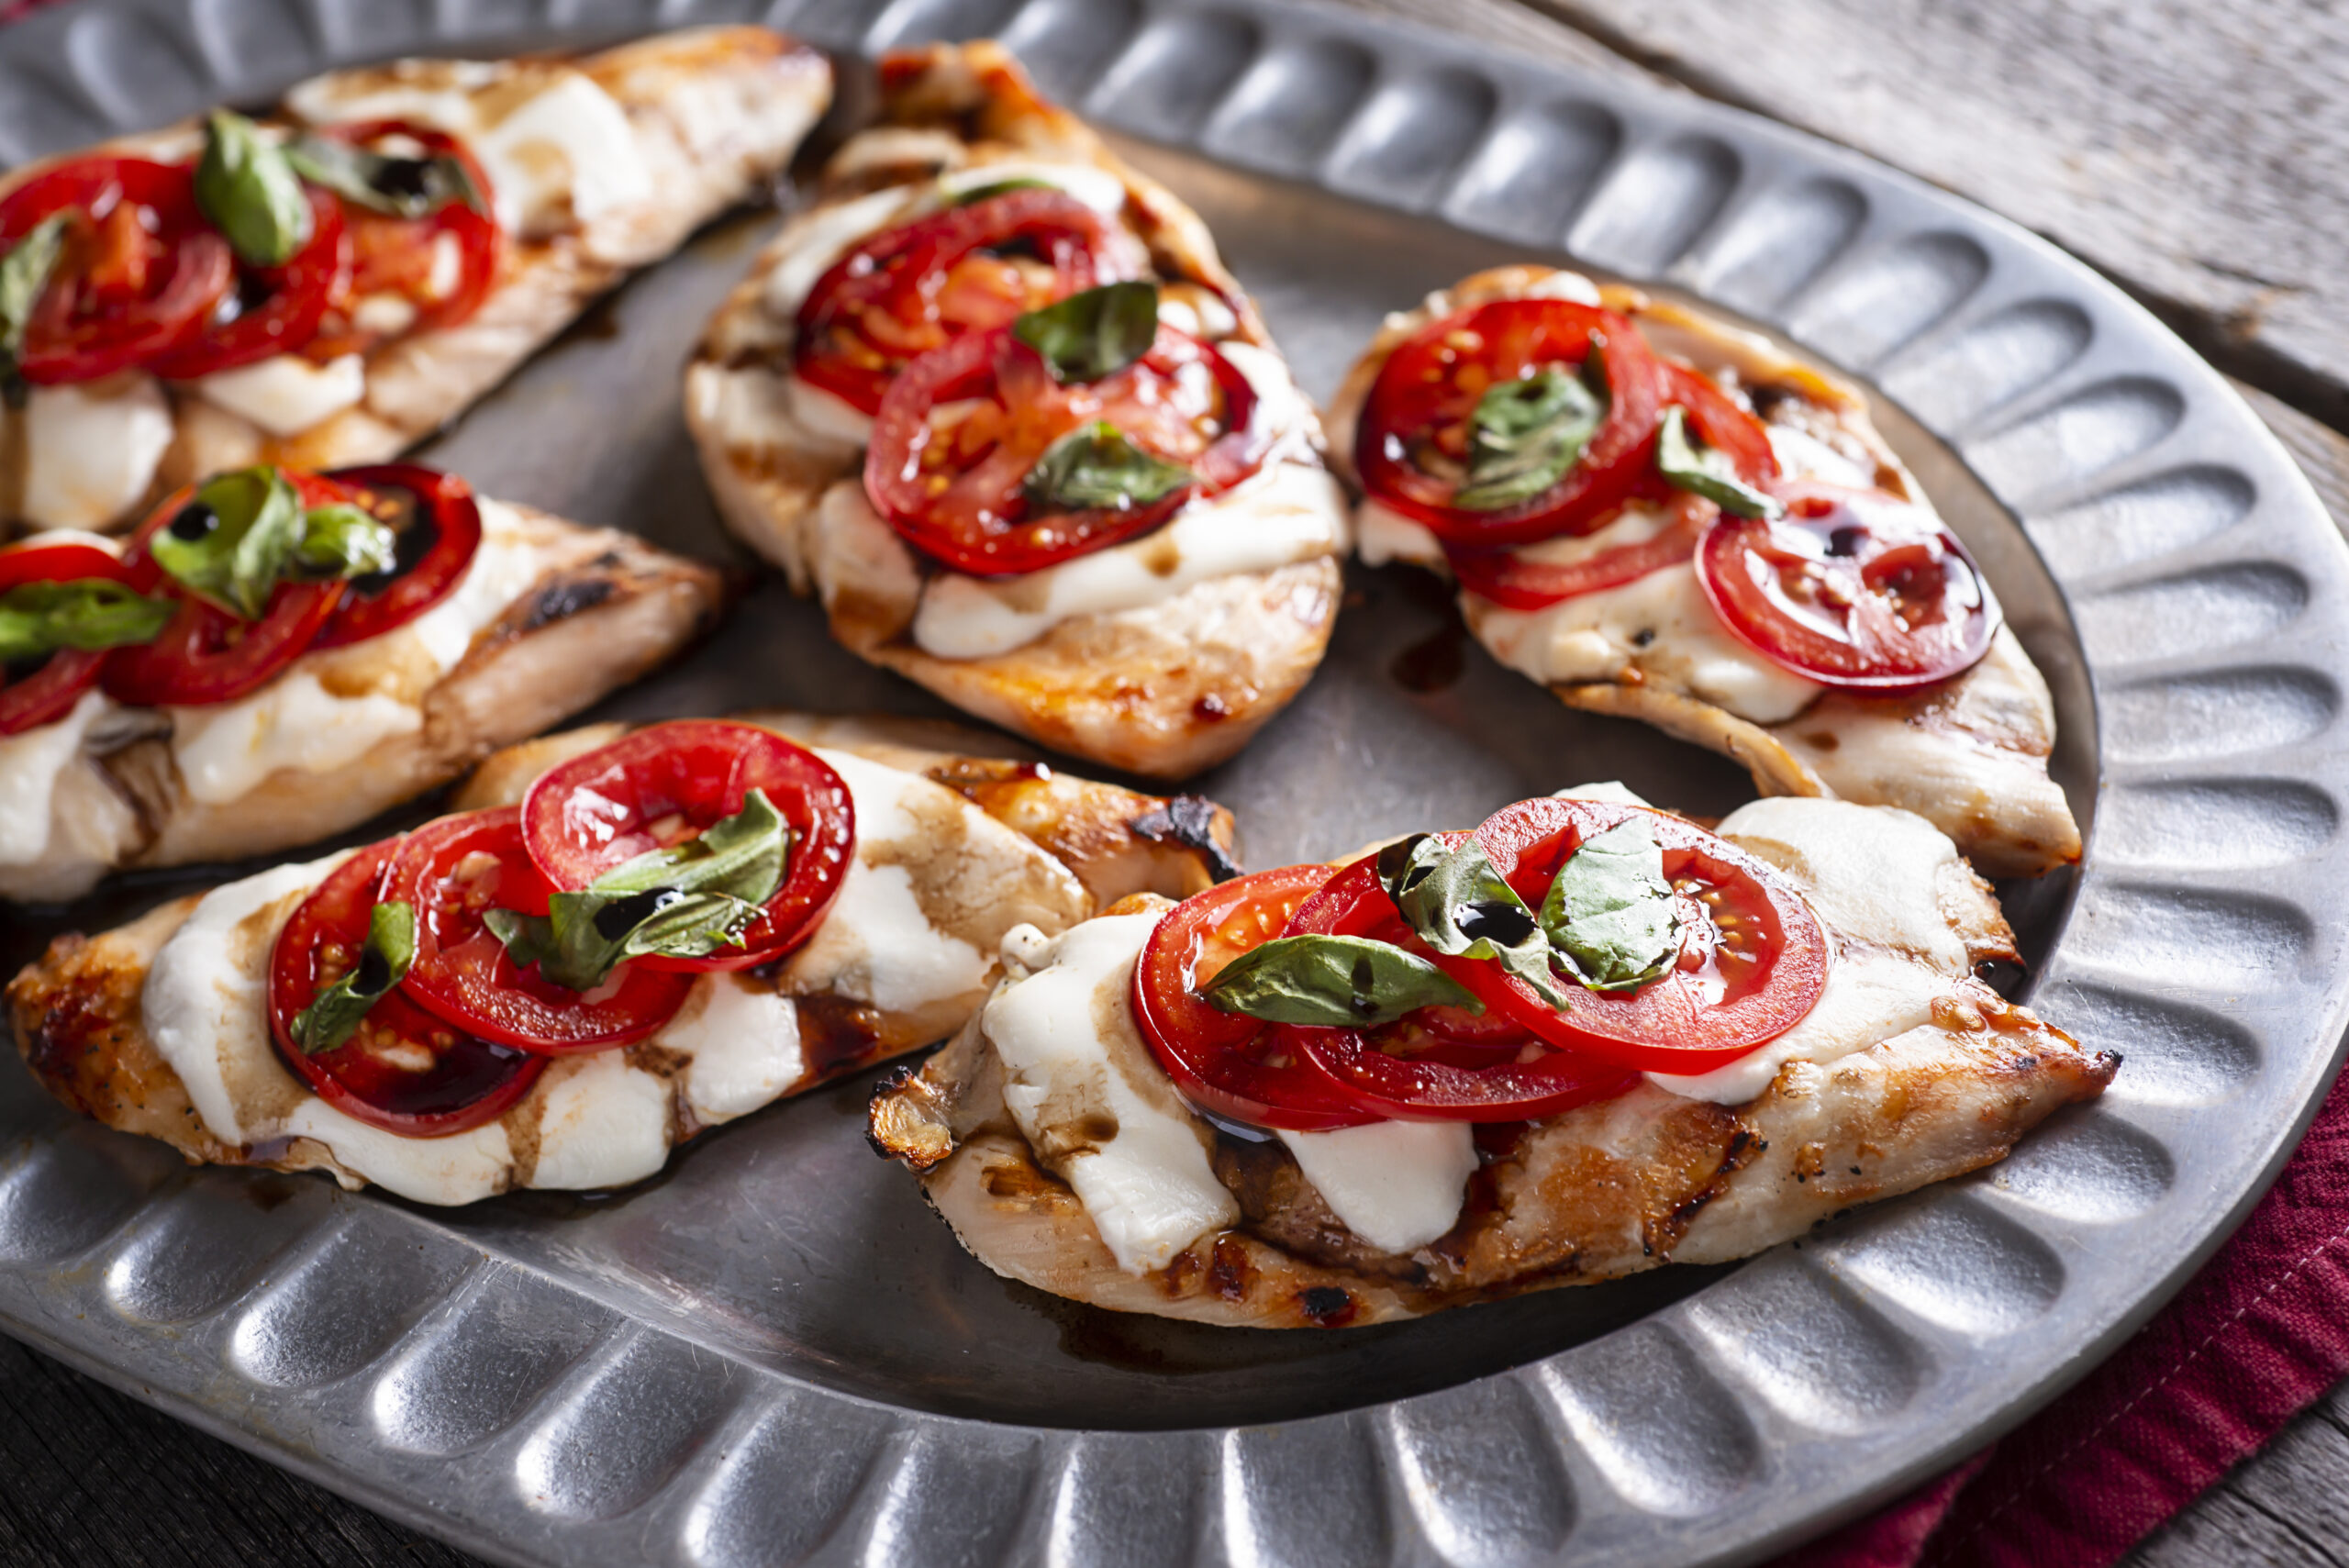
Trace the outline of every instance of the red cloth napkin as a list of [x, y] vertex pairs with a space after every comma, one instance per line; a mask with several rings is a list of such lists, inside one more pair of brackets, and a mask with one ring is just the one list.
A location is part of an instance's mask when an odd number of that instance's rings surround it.
[[2100, 1568], [2118, 1560], [2349, 1373], [2349, 1075], [2334, 1086], [2304, 1142], [2245, 1223], [2178, 1296], [2094, 1373], [2001, 1440], [1884, 1511], [1778, 1559], [1772, 1568]]

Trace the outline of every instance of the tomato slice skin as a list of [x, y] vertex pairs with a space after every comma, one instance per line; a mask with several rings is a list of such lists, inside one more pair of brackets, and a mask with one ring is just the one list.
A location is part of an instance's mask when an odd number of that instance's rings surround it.
[[[796, 319], [795, 366], [800, 377], [839, 396], [863, 414], [877, 414], [895, 376], [914, 360], [967, 333], [1008, 327], [1019, 315], [1092, 287], [1140, 275], [1140, 261], [1108, 217], [1064, 192], [1030, 187], [933, 213], [861, 241], [826, 271], [803, 302]], [[1040, 263], [1029, 267], [983, 253], [1020, 243], [1039, 252]]]
[[1709, 446], [1728, 453], [1742, 479], [1757, 489], [1769, 489], [1780, 476], [1780, 469], [1765, 427], [1738, 404], [1711, 379], [1691, 368], [1673, 361], [1660, 361], [1662, 402], [1685, 406], [1696, 436]]
[[[303, 348], [306, 356], [321, 362], [371, 348], [388, 339], [458, 326], [476, 313], [495, 285], [506, 239], [494, 216], [494, 190], [483, 167], [461, 140], [433, 128], [405, 120], [385, 119], [313, 128], [308, 132], [363, 148], [394, 137], [415, 142], [428, 157], [452, 157], [463, 165], [488, 211], [453, 201], [421, 217], [410, 218], [345, 205], [348, 263], [335, 283], [315, 337]], [[383, 293], [402, 296], [417, 308], [414, 320], [395, 335], [368, 328], [353, 318], [360, 299]], [[433, 292], [439, 248], [445, 238], [453, 247], [458, 272], [444, 294]]]
[[[363, 948], [384, 872], [402, 844], [395, 839], [358, 850], [299, 906], [275, 940], [269, 971], [268, 1005], [273, 1040], [284, 1063], [323, 1100], [362, 1123], [417, 1139], [451, 1136], [495, 1120], [528, 1093], [545, 1067], [545, 1059], [455, 1029], [395, 989], [377, 1000], [353, 1039], [331, 1050], [306, 1055], [293, 1039], [293, 1021]], [[387, 1039], [406, 1051], [424, 1050], [434, 1059], [421, 1073], [367, 1048]]]
[[406, 509], [408, 529], [429, 529], [429, 542], [413, 562], [406, 562], [407, 539], [403, 532], [403, 566], [386, 582], [364, 577], [350, 583], [337, 609], [311, 644], [318, 650], [344, 646], [384, 635], [417, 618], [454, 593], [479, 550], [484, 531], [478, 500], [470, 484], [461, 477], [410, 463], [388, 463], [332, 471], [327, 477], [351, 492], [358, 504], [384, 517]]
[[690, 974], [656, 972], [637, 962], [620, 965], [594, 993], [574, 992], [515, 965], [482, 917], [497, 906], [529, 915], [545, 915], [551, 888], [525, 851], [519, 808], [507, 806], [440, 818], [411, 832], [383, 873], [383, 897], [410, 903], [418, 918], [417, 952], [400, 990], [421, 1007], [476, 1035], [540, 1055], [570, 1054], [626, 1045], [653, 1034], [675, 1015], [695, 982]]
[[722, 721], [687, 720], [652, 726], [559, 764], [534, 783], [518, 810], [529, 857], [552, 889], [579, 889], [629, 859], [683, 840], [740, 810], [750, 789], [761, 788], [792, 829], [784, 882], [741, 936], [743, 945], [698, 959], [652, 954], [633, 962], [639, 970], [685, 973], [750, 968], [779, 959], [811, 937], [837, 896], [854, 856], [855, 811], [847, 785], [825, 761], [769, 729]]
[[1707, 533], [1695, 556], [1698, 580], [1716, 614], [1735, 636], [1771, 661], [1808, 679], [1836, 688], [1889, 694], [1928, 685], [1962, 673], [1982, 659], [2004, 617], [1996, 597], [1961, 542], [1938, 519], [1890, 495], [1804, 482], [1778, 486], [1787, 514], [1775, 521], [1722, 516]]
[[[0, 670], [0, 738], [60, 720], [71, 712], [83, 693], [96, 684], [111, 651], [61, 649], [26, 674], [12, 679]], [[106, 548], [80, 541], [51, 541], [35, 538], [0, 550], [0, 595], [26, 583], [96, 579], [128, 584], [129, 578], [121, 560]]]
[[317, 334], [331, 296], [349, 265], [343, 204], [330, 192], [306, 186], [313, 218], [311, 238], [302, 250], [278, 268], [249, 268], [239, 261], [238, 295], [257, 295], [259, 302], [243, 308], [225, 322], [210, 318], [197, 335], [181, 346], [149, 359], [146, 369], [167, 379], [189, 379], [250, 364], [305, 347]]
[[195, 200], [192, 169], [137, 159], [95, 155], [69, 161], [35, 175], [0, 200], [0, 250], [12, 246], [45, 218], [62, 210], [83, 214], [69, 229], [66, 250], [28, 318], [17, 366], [27, 382], [51, 384], [94, 381], [177, 349], [198, 337], [235, 284], [235, 259], [227, 240], [207, 226]]
[[[1633, 805], [1548, 797], [1517, 804], [1488, 818], [1475, 834], [1497, 873], [1536, 909], [1562, 863], [1585, 839], [1631, 820], [1640, 820], [1662, 844], [1665, 877], [1675, 884], [1682, 932], [1681, 955], [1675, 969], [1631, 994], [1574, 991], [1574, 1009], [1563, 1015], [1497, 964], [1443, 957], [1434, 961], [1477, 995], [1545, 1040], [1631, 1069], [1670, 1073], [1698, 1073], [1732, 1062], [1792, 1027], [1809, 1012], [1824, 986], [1832, 956], [1826, 932], [1799, 895], [1768, 864], [1684, 819]], [[1738, 917], [1725, 935], [1717, 916]]]
[[1285, 933], [1293, 913], [1335, 874], [1333, 867], [1299, 864], [1235, 878], [1193, 896], [1168, 913], [1152, 932], [1136, 962], [1131, 991], [1133, 1014], [1154, 1055], [1186, 1098], [1216, 1114], [1254, 1125], [1305, 1131], [1358, 1126], [1380, 1119], [1301, 1057], [1281, 1051], [1270, 1035], [1275, 1026], [1211, 1007], [1194, 994], [1239, 954]]
[[[906, 367], [883, 400], [867, 450], [864, 488], [876, 511], [907, 542], [954, 572], [985, 576], [1027, 573], [1122, 541], [1155, 528], [1195, 498], [1219, 494], [1256, 473], [1272, 443], [1260, 402], [1248, 380], [1213, 345], [1162, 325], [1152, 350], [1133, 364], [1097, 382], [1062, 386], [1034, 350], [1006, 328], [965, 334]], [[1084, 425], [1105, 418], [1152, 454], [1188, 464], [1199, 477], [1149, 503], [1125, 508], [1096, 507], [1031, 517], [1022, 481], [1053, 441]], [[932, 428], [933, 411], [950, 404], [962, 411], [959, 424], [944, 434]], [[1196, 427], [1204, 418], [1219, 428], [1210, 440]]]
[[[1365, 488], [1383, 504], [1432, 529], [1446, 544], [1475, 548], [1531, 542], [1563, 533], [1588, 533], [1618, 506], [1650, 466], [1663, 401], [1663, 367], [1631, 322], [1612, 311], [1560, 299], [1520, 298], [1487, 302], [1428, 324], [1390, 355], [1372, 385], [1358, 427], [1355, 461]], [[1555, 485], [1511, 506], [1481, 512], [1451, 505], [1460, 480], [1422, 467], [1419, 455], [1441, 454], [1457, 464], [1464, 462], [1466, 424], [1485, 389], [1547, 365], [1580, 370], [1595, 337], [1601, 340], [1609, 399], [1608, 412], [1580, 456]]]
[[1506, 609], [1534, 612], [1580, 595], [1618, 587], [1690, 559], [1720, 509], [1711, 501], [1676, 490], [1659, 501], [1671, 511], [1671, 520], [1648, 540], [1627, 544], [1565, 564], [1528, 559], [1516, 549], [1447, 549], [1447, 558], [1461, 586]]

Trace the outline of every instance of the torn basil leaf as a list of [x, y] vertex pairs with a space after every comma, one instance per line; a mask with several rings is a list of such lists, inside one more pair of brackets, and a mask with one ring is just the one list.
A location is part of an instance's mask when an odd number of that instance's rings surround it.
[[1659, 474], [1673, 486], [1715, 502], [1725, 511], [1742, 517], [1776, 518], [1785, 509], [1777, 500], [1744, 482], [1729, 453], [1697, 441], [1689, 431], [1687, 410], [1681, 405], [1669, 405], [1662, 413], [1655, 459]]
[[596, 878], [586, 889], [555, 893], [543, 917], [493, 908], [483, 922], [519, 966], [537, 964], [543, 978], [573, 990], [593, 990], [622, 961], [655, 953], [674, 957], [703, 957], [742, 943], [740, 934], [783, 882], [790, 829], [761, 789], [750, 790], [740, 811], [715, 824], [697, 839], [634, 858]]
[[193, 594], [249, 621], [260, 618], [303, 538], [305, 517], [296, 492], [282, 473], [273, 468], [258, 467], [218, 475], [200, 485], [189, 504], [150, 539], [149, 549], [161, 569]]
[[1047, 512], [1097, 508], [1124, 511], [1153, 503], [1197, 478], [1191, 469], [1143, 450], [1110, 422], [1097, 419], [1052, 441], [1022, 483], [1030, 506]]
[[[1604, 418], [1607, 409], [1603, 380], [1598, 392], [1583, 377], [1555, 367], [1542, 367], [1519, 379], [1488, 387], [1470, 417], [1467, 475], [1450, 504], [1467, 510], [1494, 511], [1531, 499], [1559, 483], [1580, 456]], [[1595, 342], [1586, 366], [1599, 362], [1600, 350]]]
[[1585, 840], [1565, 861], [1543, 901], [1540, 922], [1558, 957], [1581, 984], [1597, 991], [1631, 991], [1660, 977], [1671, 968], [1680, 951], [1672, 890], [1664, 874], [1662, 847], [1645, 825], [1634, 818]]
[[29, 390], [18, 369], [28, 323], [60, 257], [70, 214], [59, 211], [39, 221], [0, 257], [0, 395], [10, 408], [22, 408]]
[[41, 658], [62, 650], [92, 651], [151, 641], [170, 620], [177, 606], [170, 600], [145, 596], [120, 583], [96, 578], [21, 584], [0, 595], [0, 664]]
[[1376, 868], [1382, 883], [1402, 916], [1419, 936], [1442, 954], [1497, 962], [1554, 1007], [1565, 1011], [1570, 1002], [1551, 971], [1551, 946], [1533, 913], [1499, 875], [1473, 836], [1450, 851], [1434, 836], [1420, 833], [1388, 846], [1377, 856]]
[[1274, 1022], [1361, 1029], [1391, 1022], [1423, 1006], [1452, 1006], [1481, 1015], [1484, 1003], [1437, 966], [1400, 947], [1369, 939], [1332, 934], [1308, 934], [1276, 939], [1251, 950], [1230, 962], [1197, 995], [1217, 1009]]
[[358, 962], [349, 973], [317, 994], [312, 1003], [295, 1017], [290, 1029], [295, 1040], [305, 1054], [316, 1054], [347, 1044], [374, 1004], [402, 981], [413, 960], [416, 944], [416, 920], [412, 906], [400, 900], [377, 905], [372, 912], [368, 937]]
[[948, 205], [958, 207], [971, 206], [995, 197], [1030, 189], [1052, 190], [1060, 188], [1048, 180], [1019, 175], [970, 188], [948, 197]]
[[306, 134], [289, 143], [284, 151], [292, 167], [303, 178], [365, 209], [410, 219], [426, 217], [454, 202], [485, 214], [487, 204], [462, 160], [450, 155], [406, 157], [380, 152], [329, 138]]
[[1013, 336], [1037, 351], [1055, 379], [1063, 384], [1098, 381], [1133, 363], [1152, 348], [1158, 327], [1158, 287], [1153, 282], [1119, 282], [1077, 293], [1057, 303], [1020, 315], [1012, 325]]
[[206, 144], [193, 179], [198, 206], [242, 261], [258, 267], [284, 265], [310, 238], [314, 220], [309, 201], [285, 150], [262, 135], [256, 123], [227, 109], [217, 109], [207, 117]]
[[310, 509], [304, 516], [301, 532], [292, 561], [296, 575], [312, 580], [345, 579], [394, 572], [398, 566], [397, 535], [391, 527], [354, 505], [338, 503]]

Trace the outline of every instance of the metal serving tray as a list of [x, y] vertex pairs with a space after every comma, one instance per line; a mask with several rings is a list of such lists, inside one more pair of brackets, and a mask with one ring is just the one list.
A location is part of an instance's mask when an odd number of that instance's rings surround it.
[[[517, 1563], [1299, 1564], [1749, 1561], [1890, 1495], [1977, 1445], [2108, 1352], [2218, 1243], [2294, 1143], [2335, 1067], [2344, 1022], [2341, 716], [2349, 558], [2305, 481], [2224, 383], [2118, 291], [2028, 234], [1852, 155], [1694, 98], [1497, 60], [1443, 37], [1252, 0], [785, 0], [769, 19], [843, 51], [1000, 30], [1052, 91], [1137, 141], [1132, 153], [1204, 210], [1312, 392], [1326, 393], [1382, 313], [1480, 263], [1560, 252], [1738, 311], [1874, 382], [1887, 428], [1976, 550], [2056, 692], [2065, 738], [2056, 769], [2094, 836], [2082, 871], [2005, 891], [2037, 964], [2022, 989], [2051, 1018], [2128, 1062], [2102, 1102], [2062, 1116], [1987, 1174], [1848, 1217], [1741, 1267], [1681, 1270], [1335, 1335], [1222, 1330], [1096, 1313], [1002, 1282], [963, 1254], [904, 1175], [864, 1148], [860, 1083], [776, 1107], [698, 1141], [652, 1183], [603, 1198], [521, 1195], [449, 1213], [339, 1192], [324, 1180], [184, 1169], [166, 1149], [70, 1120], [11, 1064], [0, 1069], [0, 1327], [230, 1440], [484, 1556]], [[1620, 776], [1663, 802], [1723, 811], [1747, 792], [1729, 765], [1631, 726], [1568, 713], [1462, 642], [1438, 595], [1395, 571], [1358, 573], [1330, 664], [1294, 709], [1205, 786], [1240, 810], [1256, 864], [1311, 856], [1585, 778]], [[369, 57], [601, 39], [752, 9], [650, 0], [87, 0], [0, 35], [0, 160], [55, 150]], [[725, 554], [676, 407], [681, 357], [769, 219], [729, 223], [628, 289], [432, 450], [487, 491]], [[937, 711], [828, 645], [815, 611], [768, 583], [695, 658], [612, 703], [615, 715], [696, 714], [751, 703]], [[16, 957], [66, 920], [94, 926], [205, 878], [175, 874], [10, 930]]]

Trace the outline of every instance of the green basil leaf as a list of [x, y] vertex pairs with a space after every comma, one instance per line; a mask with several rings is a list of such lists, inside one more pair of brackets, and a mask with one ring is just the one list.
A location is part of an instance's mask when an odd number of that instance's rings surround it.
[[241, 259], [253, 266], [271, 267], [284, 264], [309, 239], [314, 221], [309, 201], [284, 150], [262, 136], [254, 122], [226, 109], [217, 109], [208, 117], [206, 145], [194, 176], [197, 206]]
[[248, 620], [259, 619], [304, 538], [304, 513], [295, 489], [278, 470], [258, 466], [217, 476], [201, 486], [180, 515], [152, 536], [149, 547], [158, 565], [188, 591]]
[[[1493, 385], [1481, 396], [1470, 420], [1467, 476], [1450, 504], [1468, 510], [1497, 510], [1531, 499], [1563, 480], [1605, 418], [1608, 405], [1603, 390], [1594, 391], [1584, 378], [1554, 367], [1543, 367], [1516, 380]], [[1598, 362], [1600, 351], [1595, 343], [1587, 364]]]
[[310, 1006], [296, 1015], [290, 1027], [295, 1042], [306, 1055], [337, 1049], [350, 1040], [373, 1005], [402, 980], [412, 963], [416, 944], [416, 921], [413, 907], [404, 901], [377, 904], [371, 915], [369, 934], [359, 961], [350, 973], [316, 995]]
[[23, 407], [28, 389], [17, 369], [28, 322], [61, 253], [63, 238], [71, 215], [59, 211], [41, 220], [0, 258], [0, 395], [10, 408]]
[[1659, 428], [1656, 458], [1657, 471], [1669, 484], [1715, 502], [1725, 511], [1742, 517], [1776, 518], [1785, 511], [1780, 502], [1742, 481], [1730, 454], [1695, 440], [1688, 428], [1687, 410], [1678, 404], [1664, 408]]
[[397, 569], [397, 535], [392, 528], [354, 505], [338, 503], [310, 509], [304, 515], [301, 534], [292, 560], [295, 574], [308, 580], [349, 579]]
[[1553, 1006], [1565, 1011], [1570, 1002], [1552, 973], [1550, 944], [1533, 913], [1499, 875], [1473, 837], [1449, 851], [1432, 836], [1420, 833], [1388, 846], [1377, 856], [1376, 868], [1388, 895], [1413, 930], [1441, 954], [1496, 962], [1521, 980]]
[[69, 581], [25, 583], [0, 595], [0, 664], [38, 658], [63, 650], [92, 651], [151, 641], [170, 620], [176, 607], [171, 600], [147, 597], [123, 584], [101, 578]]
[[1055, 190], [1060, 188], [1049, 181], [1034, 177], [1018, 176], [979, 185], [951, 195], [948, 199], [948, 206], [959, 207], [972, 205], [1001, 195], [1030, 189]]
[[1309, 934], [1276, 939], [1251, 950], [1230, 962], [1197, 996], [1218, 1009], [1275, 1022], [1362, 1029], [1393, 1021], [1423, 1006], [1453, 1006], [1481, 1015], [1484, 1003], [1429, 961], [1391, 944], [1349, 935]]
[[1565, 862], [1544, 898], [1540, 920], [1546, 936], [1566, 968], [1586, 987], [1599, 991], [1631, 991], [1662, 976], [1676, 960], [1679, 948], [1672, 890], [1664, 874], [1662, 848], [1651, 830], [1636, 817], [1584, 840]]
[[284, 154], [295, 171], [304, 179], [366, 209], [406, 218], [421, 218], [454, 202], [485, 214], [488, 206], [462, 160], [451, 156], [406, 157], [383, 153], [330, 138], [305, 135], [287, 144]]
[[1197, 478], [1192, 470], [1143, 450], [1109, 421], [1097, 420], [1052, 441], [1022, 483], [1030, 505], [1046, 512], [1105, 508], [1122, 512], [1151, 504]]
[[1036, 350], [1056, 380], [1063, 384], [1098, 381], [1138, 361], [1152, 346], [1158, 328], [1158, 287], [1153, 282], [1119, 282], [1080, 292], [1056, 303], [1021, 315], [1013, 322], [1012, 335]]
[[615, 895], [664, 888], [691, 893], [717, 892], [756, 906], [772, 897], [783, 880], [789, 831], [787, 824], [761, 788], [747, 791], [741, 810], [714, 824], [697, 838], [631, 859], [594, 880], [589, 891]]

